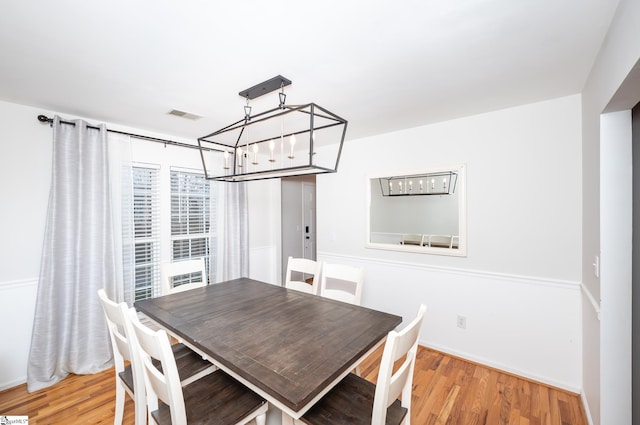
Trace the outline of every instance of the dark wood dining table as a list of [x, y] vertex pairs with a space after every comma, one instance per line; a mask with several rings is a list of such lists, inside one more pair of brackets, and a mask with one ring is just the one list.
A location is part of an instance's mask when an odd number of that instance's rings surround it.
[[175, 337], [263, 397], [271, 404], [283, 411], [283, 422], [292, 423], [291, 418], [297, 419], [383, 342], [389, 332], [397, 327], [403, 319], [399, 316], [296, 291], [246, 278], [240, 278], [174, 294], [135, 302], [135, 307]]

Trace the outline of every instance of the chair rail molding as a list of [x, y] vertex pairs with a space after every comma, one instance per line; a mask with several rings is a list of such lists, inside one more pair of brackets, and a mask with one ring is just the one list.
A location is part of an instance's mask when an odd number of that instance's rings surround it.
[[579, 290], [582, 284], [578, 281], [544, 278], [532, 276], [520, 275], [487, 271], [430, 265], [421, 263], [400, 261], [332, 253], [326, 252], [318, 252], [318, 257], [324, 261], [329, 258], [349, 263], [360, 264], [385, 264], [389, 266], [410, 269], [479, 277], [495, 280], [499, 280], [539, 286], [548, 286], [568, 288]]
[[589, 301], [590, 304], [597, 316], [598, 320], [600, 320], [601, 311], [600, 304], [595, 298], [587, 286], [582, 283], [581, 282], [580, 287], [585, 296]]
[[14, 289], [22, 287], [35, 286], [37, 287], [39, 279], [40, 278], [35, 277], [31, 278], [19, 279], [16, 280], [0, 281], [0, 291], [5, 290]]

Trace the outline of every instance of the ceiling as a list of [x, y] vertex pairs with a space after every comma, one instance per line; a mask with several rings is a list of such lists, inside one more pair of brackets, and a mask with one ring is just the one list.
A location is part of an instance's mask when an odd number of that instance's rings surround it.
[[[195, 139], [242, 118], [245, 101], [237, 93], [281, 73], [294, 83], [285, 89], [288, 104], [315, 102], [348, 120], [347, 140], [581, 92], [611, 21], [619, 0], [450, 0], [357, 1], [246, 0], [241, 1], [151, 0], [97, 2], [61, 0], [54, 2], [6, 0], [0, 18], [0, 99], [66, 114], [162, 134]], [[274, 93], [252, 100], [253, 113], [277, 106], [278, 96]], [[196, 121], [167, 114], [173, 108], [203, 117]]]

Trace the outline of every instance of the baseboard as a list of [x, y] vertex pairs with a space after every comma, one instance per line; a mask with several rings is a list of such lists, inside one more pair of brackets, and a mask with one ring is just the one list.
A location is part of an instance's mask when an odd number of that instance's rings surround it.
[[0, 391], [3, 391], [24, 384], [26, 384], [27, 380], [26, 376], [24, 377], [15, 379], [11, 381], [0, 383]]
[[420, 345], [464, 360], [484, 366], [531, 381], [535, 382], [576, 394], [582, 394], [581, 388], [579, 388], [569, 384], [533, 374], [512, 368], [489, 359], [483, 358], [434, 344], [427, 343], [420, 341]]

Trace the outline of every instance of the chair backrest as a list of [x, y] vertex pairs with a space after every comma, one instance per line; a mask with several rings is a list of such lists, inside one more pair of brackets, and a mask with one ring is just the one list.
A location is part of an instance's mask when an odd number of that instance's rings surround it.
[[361, 303], [364, 272], [362, 267], [357, 267], [335, 264], [330, 264], [324, 263], [322, 269], [320, 295], [324, 297], [357, 305]]
[[[302, 258], [296, 258], [289, 256], [288, 259], [285, 281], [285, 287], [291, 289], [303, 292], [317, 295], [319, 293], [320, 277], [322, 263], [308, 259]], [[293, 279], [292, 276], [294, 273], [302, 275], [302, 279], [307, 279], [307, 276], [313, 276], [312, 284], [310, 285], [304, 280]]]
[[136, 406], [140, 403], [145, 404], [144, 377], [143, 371], [134, 357], [134, 343], [130, 327], [128, 327], [128, 306], [123, 302], [118, 304], [108, 298], [104, 289], [99, 289], [98, 293], [107, 322], [113, 348], [116, 373], [118, 374], [124, 371], [125, 367], [124, 361], [129, 361], [131, 364], [131, 369], [133, 377], [134, 395]]
[[[161, 295], [167, 295], [173, 293], [180, 292], [198, 287], [205, 286], [207, 281], [206, 271], [204, 257], [198, 259], [186, 260], [161, 264]], [[195, 274], [200, 276], [193, 276]]]
[[[186, 412], [181, 383], [175, 359], [167, 333], [163, 330], [153, 331], [139, 321], [136, 313], [133, 309], [129, 314], [130, 324], [135, 337], [133, 348], [137, 351], [137, 355], [144, 371], [144, 378], [146, 386], [147, 406], [149, 412], [149, 424], [154, 423], [150, 413], [158, 409], [158, 399], [169, 406], [171, 417], [171, 424], [176, 425], [187, 425]], [[158, 368], [153, 362], [153, 358], [160, 362]]]
[[450, 248], [451, 246], [452, 237], [449, 235], [431, 235], [429, 239], [429, 246], [437, 247]]
[[104, 289], [99, 289], [98, 293], [106, 319], [111, 340], [113, 350], [115, 367], [117, 372], [122, 372], [124, 369], [124, 361], [131, 361], [131, 353], [129, 341], [126, 335], [123, 313], [126, 311], [126, 304], [122, 303], [118, 304], [109, 299]]
[[403, 234], [401, 244], [406, 245], [422, 245], [423, 235], [419, 234]]
[[[410, 417], [411, 393], [418, 339], [423, 319], [426, 309], [426, 305], [420, 305], [416, 318], [402, 330], [389, 332], [381, 360], [374, 398], [371, 425], [385, 425], [387, 409], [401, 394], [401, 405], [407, 409], [407, 417]], [[394, 363], [404, 357], [402, 361], [397, 367], [394, 374]]]

